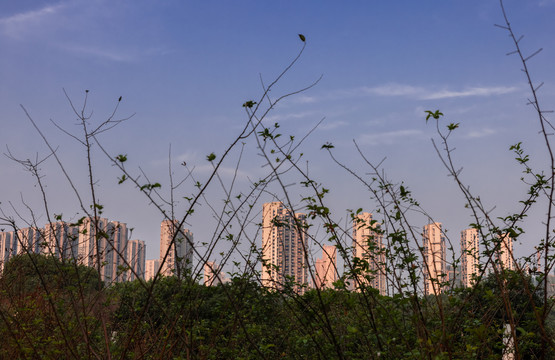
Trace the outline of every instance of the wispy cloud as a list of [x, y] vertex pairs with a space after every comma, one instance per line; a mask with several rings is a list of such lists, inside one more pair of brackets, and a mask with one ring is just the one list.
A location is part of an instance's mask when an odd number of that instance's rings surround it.
[[293, 100], [291, 101], [302, 104], [313, 103], [318, 101], [318, 98], [314, 96], [300, 95], [302, 96], [293, 97]]
[[97, 47], [91, 46], [80, 46], [82, 45], [75, 46], [69, 45], [64, 45], [63, 48], [73, 53], [81, 55], [90, 56], [102, 59], [119, 62], [131, 62], [137, 58], [121, 51], [115, 51], [106, 49], [102, 49]]
[[409, 85], [397, 84], [388, 84], [375, 87], [365, 87], [359, 88], [363, 93], [384, 96], [409, 96], [411, 97], [420, 95], [424, 89], [422, 88]]
[[279, 114], [268, 116], [265, 119], [272, 122], [277, 121], [293, 120], [316, 116], [318, 113], [314, 111], [305, 111], [301, 112], [294, 112], [286, 114]]
[[496, 134], [497, 132], [496, 130], [488, 128], [484, 128], [484, 129], [472, 131], [467, 134], [466, 137], [469, 138], [479, 138], [488, 136]]
[[422, 131], [414, 129], [404, 129], [406, 130], [401, 130], [386, 132], [365, 134], [361, 135], [357, 141], [361, 144], [370, 145], [390, 145], [405, 141], [409, 138], [419, 138], [423, 135]]
[[6, 17], [0, 19], [0, 29], [4, 34], [14, 38], [20, 38], [28, 29], [39, 25], [44, 21], [58, 14], [65, 6], [62, 2], [58, 4], [45, 6], [39, 9], [29, 11], [16, 14]]
[[403, 84], [388, 84], [375, 87], [364, 87], [360, 89], [367, 94], [373, 94], [381, 96], [401, 96], [414, 98], [422, 100], [433, 100], [451, 98], [470, 97], [472, 96], [481, 97], [506, 94], [516, 91], [516, 87], [499, 86], [495, 87], [471, 87], [460, 90], [453, 90], [446, 88], [439, 90], [434, 90], [422, 87]]
[[334, 122], [323, 122], [318, 128], [318, 129], [327, 131], [329, 130], [333, 130], [340, 127], [346, 126], [348, 123], [344, 121], [336, 121]]
[[310, 96], [305, 96], [297, 98], [293, 101], [304, 104], [345, 99], [350, 98], [359, 98], [376, 96], [389, 97], [404, 97], [419, 100], [433, 100], [454, 98], [475, 97], [484, 97], [508, 94], [519, 90], [514, 86], [484, 86], [468, 87], [461, 89], [455, 89], [445, 86], [439, 89], [405, 84], [389, 83], [372, 87], [365, 86], [348, 89], [338, 89], [326, 93]]
[[463, 90], [458, 91], [446, 90], [442, 90], [437, 92], [433, 92], [428, 94], [424, 94], [421, 98], [426, 100], [433, 99], [440, 99], [462, 97], [479, 96], [483, 97], [488, 96], [501, 95], [510, 93], [515, 91], [518, 89], [515, 87], [474, 87]]

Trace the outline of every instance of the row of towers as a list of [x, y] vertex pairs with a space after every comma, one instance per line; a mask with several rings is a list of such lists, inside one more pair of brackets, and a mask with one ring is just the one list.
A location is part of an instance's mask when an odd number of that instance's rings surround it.
[[129, 240], [129, 231], [126, 224], [118, 221], [110, 221], [105, 218], [89, 218], [81, 218], [77, 223], [69, 223], [61, 221], [46, 224], [43, 228], [33, 227], [24, 228], [0, 233], [0, 270], [3, 270], [4, 265], [11, 257], [22, 254], [41, 254], [54, 257], [63, 261], [73, 261], [83, 265], [99, 269], [101, 278], [106, 283], [125, 281], [144, 276], [144, 267], [146, 246], [143, 240]]
[[[281, 289], [289, 283], [296, 291], [301, 292], [310, 283], [308, 273], [307, 215], [302, 213], [293, 213], [280, 202], [272, 202], [263, 204], [262, 229], [262, 270], [261, 281], [263, 286], [273, 289]], [[485, 265], [480, 263], [480, 237], [477, 229], [472, 228], [461, 231], [461, 255], [457, 264], [448, 265], [446, 254], [446, 238], [440, 222], [433, 222], [423, 227], [420, 251], [421, 263], [411, 267], [421, 269], [423, 281], [423, 291], [425, 295], [441, 293], [447, 286], [455, 286], [472, 287]], [[345, 260], [345, 268], [350, 274], [352, 289], [358, 289], [362, 285], [371, 286], [383, 295], [388, 295], [387, 277], [388, 271], [385, 256], [386, 250], [383, 243], [383, 234], [377, 222], [372, 217], [371, 213], [361, 212], [353, 216], [352, 237], [352, 256]], [[322, 257], [315, 260], [312, 286], [320, 288], [331, 288], [338, 278], [337, 261], [337, 247], [330, 245], [322, 245]], [[514, 270], [513, 240], [505, 233], [494, 238], [491, 245], [493, 257], [487, 262], [490, 269], [494, 266], [503, 270]]]
[[[293, 213], [280, 202], [263, 203], [262, 232], [262, 270], [261, 281], [263, 286], [274, 289], [280, 289], [290, 283], [295, 291], [302, 292], [305, 286], [310, 283], [308, 274], [307, 215], [303, 213]], [[383, 270], [384, 258], [382, 239], [383, 235], [377, 230], [377, 226], [370, 213], [359, 213], [353, 220], [353, 258], [349, 268], [353, 269], [354, 279], [353, 289], [363, 284], [377, 288], [381, 294], [386, 294], [386, 278]], [[320, 288], [332, 288], [334, 283], [338, 280], [337, 259], [337, 248], [332, 245], [322, 245], [322, 258], [316, 259], [313, 277], [312, 286]]]
[[487, 269], [493, 270], [494, 266], [499, 270], [516, 270], [516, 265], [513, 253], [513, 240], [507, 233], [494, 236], [488, 249], [493, 255], [481, 263], [480, 258], [481, 240], [478, 229], [471, 228], [461, 231], [460, 238], [460, 247], [461, 251], [460, 262], [456, 268], [447, 264], [446, 253], [446, 241], [441, 222], [436, 222], [423, 226], [423, 262], [424, 294], [440, 294], [446, 286], [451, 284], [466, 287], [472, 287], [479, 276]]
[[100, 218], [85, 217], [74, 223], [60, 221], [46, 224], [43, 228], [31, 227], [18, 229], [13, 231], [0, 231], [0, 271], [2, 271], [5, 263], [13, 256], [32, 253], [53, 256], [63, 261], [72, 261], [79, 264], [99, 269], [101, 279], [108, 284], [113, 282], [130, 281], [138, 278], [147, 280], [159, 271], [160, 263], [165, 259], [161, 274], [168, 276], [173, 275], [184, 276], [191, 267], [193, 255], [193, 236], [190, 230], [179, 226], [179, 221], [164, 220], [161, 224], [160, 241], [160, 257], [153, 266], [145, 260], [146, 248], [145, 242], [141, 240], [129, 240], [130, 233], [126, 223]]

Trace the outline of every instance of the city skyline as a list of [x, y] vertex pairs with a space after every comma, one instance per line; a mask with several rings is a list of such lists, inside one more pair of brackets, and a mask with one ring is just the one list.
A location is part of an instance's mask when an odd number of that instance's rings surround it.
[[[168, 244], [172, 241], [178, 221], [162, 220], [160, 227], [160, 241], [164, 250], [160, 259], [145, 259], [145, 240], [129, 240], [127, 224], [102, 218], [97, 218], [97, 224], [90, 218], [84, 218], [77, 224], [69, 224], [62, 221], [47, 224], [42, 228], [33, 227], [0, 232], [0, 270], [10, 257], [27, 252], [54, 256], [60, 259], [75, 259], [82, 264], [96, 269], [99, 255], [102, 263], [100, 277], [106, 283], [135, 280], [137, 276], [148, 281], [159, 271], [162, 257], [166, 254]], [[262, 270], [261, 285], [274, 289], [281, 289], [287, 278], [313, 288], [332, 288], [342, 274], [338, 270], [336, 246], [324, 244], [321, 248], [321, 257], [307, 263], [303, 248], [310, 249], [305, 239], [309, 234], [305, 232], [299, 236], [297, 225], [302, 229], [308, 228], [307, 217], [304, 213], [292, 214], [281, 202], [263, 203], [262, 242]], [[448, 287], [472, 287], [480, 276], [491, 274], [495, 265], [504, 270], [516, 270], [513, 248], [514, 241], [506, 234], [498, 236], [499, 240], [490, 246], [497, 246], [490, 266], [486, 266], [490, 252], [486, 248], [480, 253], [480, 238], [478, 229], [471, 228], [460, 231], [460, 258], [453, 258], [454, 263], [447, 261], [447, 246], [442, 223], [436, 222], [422, 226], [422, 257], [418, 256], [423, 271], [422, 290], [425, 295], [442, 293]], [[352, 252], [349, 257], [360, 273], [352, 286], [353, 290], [364, 283], [378, 290], [381, 295], [390, 295], [394, 292], [387, 286], [387, 274], [392, 269], [387, 269], [382, 233], [371, 213], [360, 212], [353, 216], [352, 233]], [[189, 229], [182, 228], [175, 240], [178, 244], [177, 258], [182, 264], [181, 272], [193, 268], [193, 235]], [[204, 283], [210, 286], [228, 281], [223, 268], [213, 260], [202, 263]], [[176, 275], [175, 251], [169, 250], [166, 264], [160, 272], [164, 276]], [[537, 252], [531, 268], [526, 264], [526, 271], [541, 272], [541, 253]], [[98, 238], [101, 251], [97, 253], [94, 239]], [[314, 280], [308, 278], [309, 267], [313, 270]], [[296, 291], [305, 291], [295, 285]], [[97, 237], [96, 225], [100, 233]]]

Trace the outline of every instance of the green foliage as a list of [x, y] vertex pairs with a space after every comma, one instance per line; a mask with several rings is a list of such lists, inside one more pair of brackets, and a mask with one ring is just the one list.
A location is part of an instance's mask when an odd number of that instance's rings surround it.
[[427, 123], [430, 118], [431, 117], [436, 120], [440, 120], [438, 119], [445, 114], [442, 113], [438, 110], [434, 111], [427, 110], [424, 112], [428, 115], [426, 117], [426, 121]]
[[216, 159], [216, 155], [214, 153], [210, 153], [207, 157], [207, 160], [211, 162], [215, 160]]
[[5, 264], [1, 280], [4, 290], [14, 294], [28, 294], [52, 289], [56, 290], [68, 288], [72, 289], [79, 283], [83, 291], [91, 291], [102, 288], [103, 284], [96, 270], [92, 268], [72, 262], [62, 262], [55, 257], [36, 254], [23, 254], [13, 257]]
[[250, 100], [248, 101], [246, 101], [242, 106], [246, 108], [252, 108], [255, 104], [256, 106], [257, 102]]
[[99, 319], [108, 304], [104, 302], [101, 290], [103, 285], [96, 270], [69, 262], [62, 262], [55, 258], [36, 254], [23, 254], [10, 259], [5, 265], [3, 275], [0, 279], [0, 335], [2, 339], [2, 357], [23, 358], [87, 358], [90, 349], [101, 349], [101, 329]]
[[157, 188], [161, 188], [161, 184], [157, 182], [153, 184], [148, 184], [142, 185], [140, 188], [141, 191], [146, 190], [150, 191]]
[[126, 161], [127, 161], [127, 155], [122, 155], [120, 154], [115, 157], [116, 160], [122, 163]]

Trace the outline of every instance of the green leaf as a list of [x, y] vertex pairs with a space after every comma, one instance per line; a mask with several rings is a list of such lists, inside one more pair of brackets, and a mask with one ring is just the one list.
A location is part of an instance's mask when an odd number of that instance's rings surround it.
[[434, 112], [427, 110], [424, 112], [428, 114], [426, 117], [426, 122], [428, 122], [429, 118], [432, 117], [437, 120], [442, 116], [445, 115], [438, 110], [437, 110]]
[[248, 101], [246, 101], [242, 106], [246, 108], [251, 108], [256, 104], [258, 103], [251, 100]]
[[161, 184], [159, 183], [155, 183], [153, 184], [146, 184], [140, 187], [140, 190], [153, 190], [155, 188], [161, 188]]
[[335, 147], [331, 144], [332, 143], [327, 142], [323, 145], [322, 145], [321, 149], [331, 149]]
[[213, 152], [211, 153], [207, 156], [207, 160], [211, 162], [216, 159], [216, 156]]
[[459, 127], [459, 123], [452, 123], [447, 126], [448, 130], [452, 131]]
[[305, 42], [306, 41], [306, 37], [302, 34], [298, 34], [299, 37], [302, 42]]
[[116, 155], [116, 160], [122, 163], [126, 161], [127, 161], [127, 156], [125, 155], [121, 155], [121, 154], [117, 156]]

